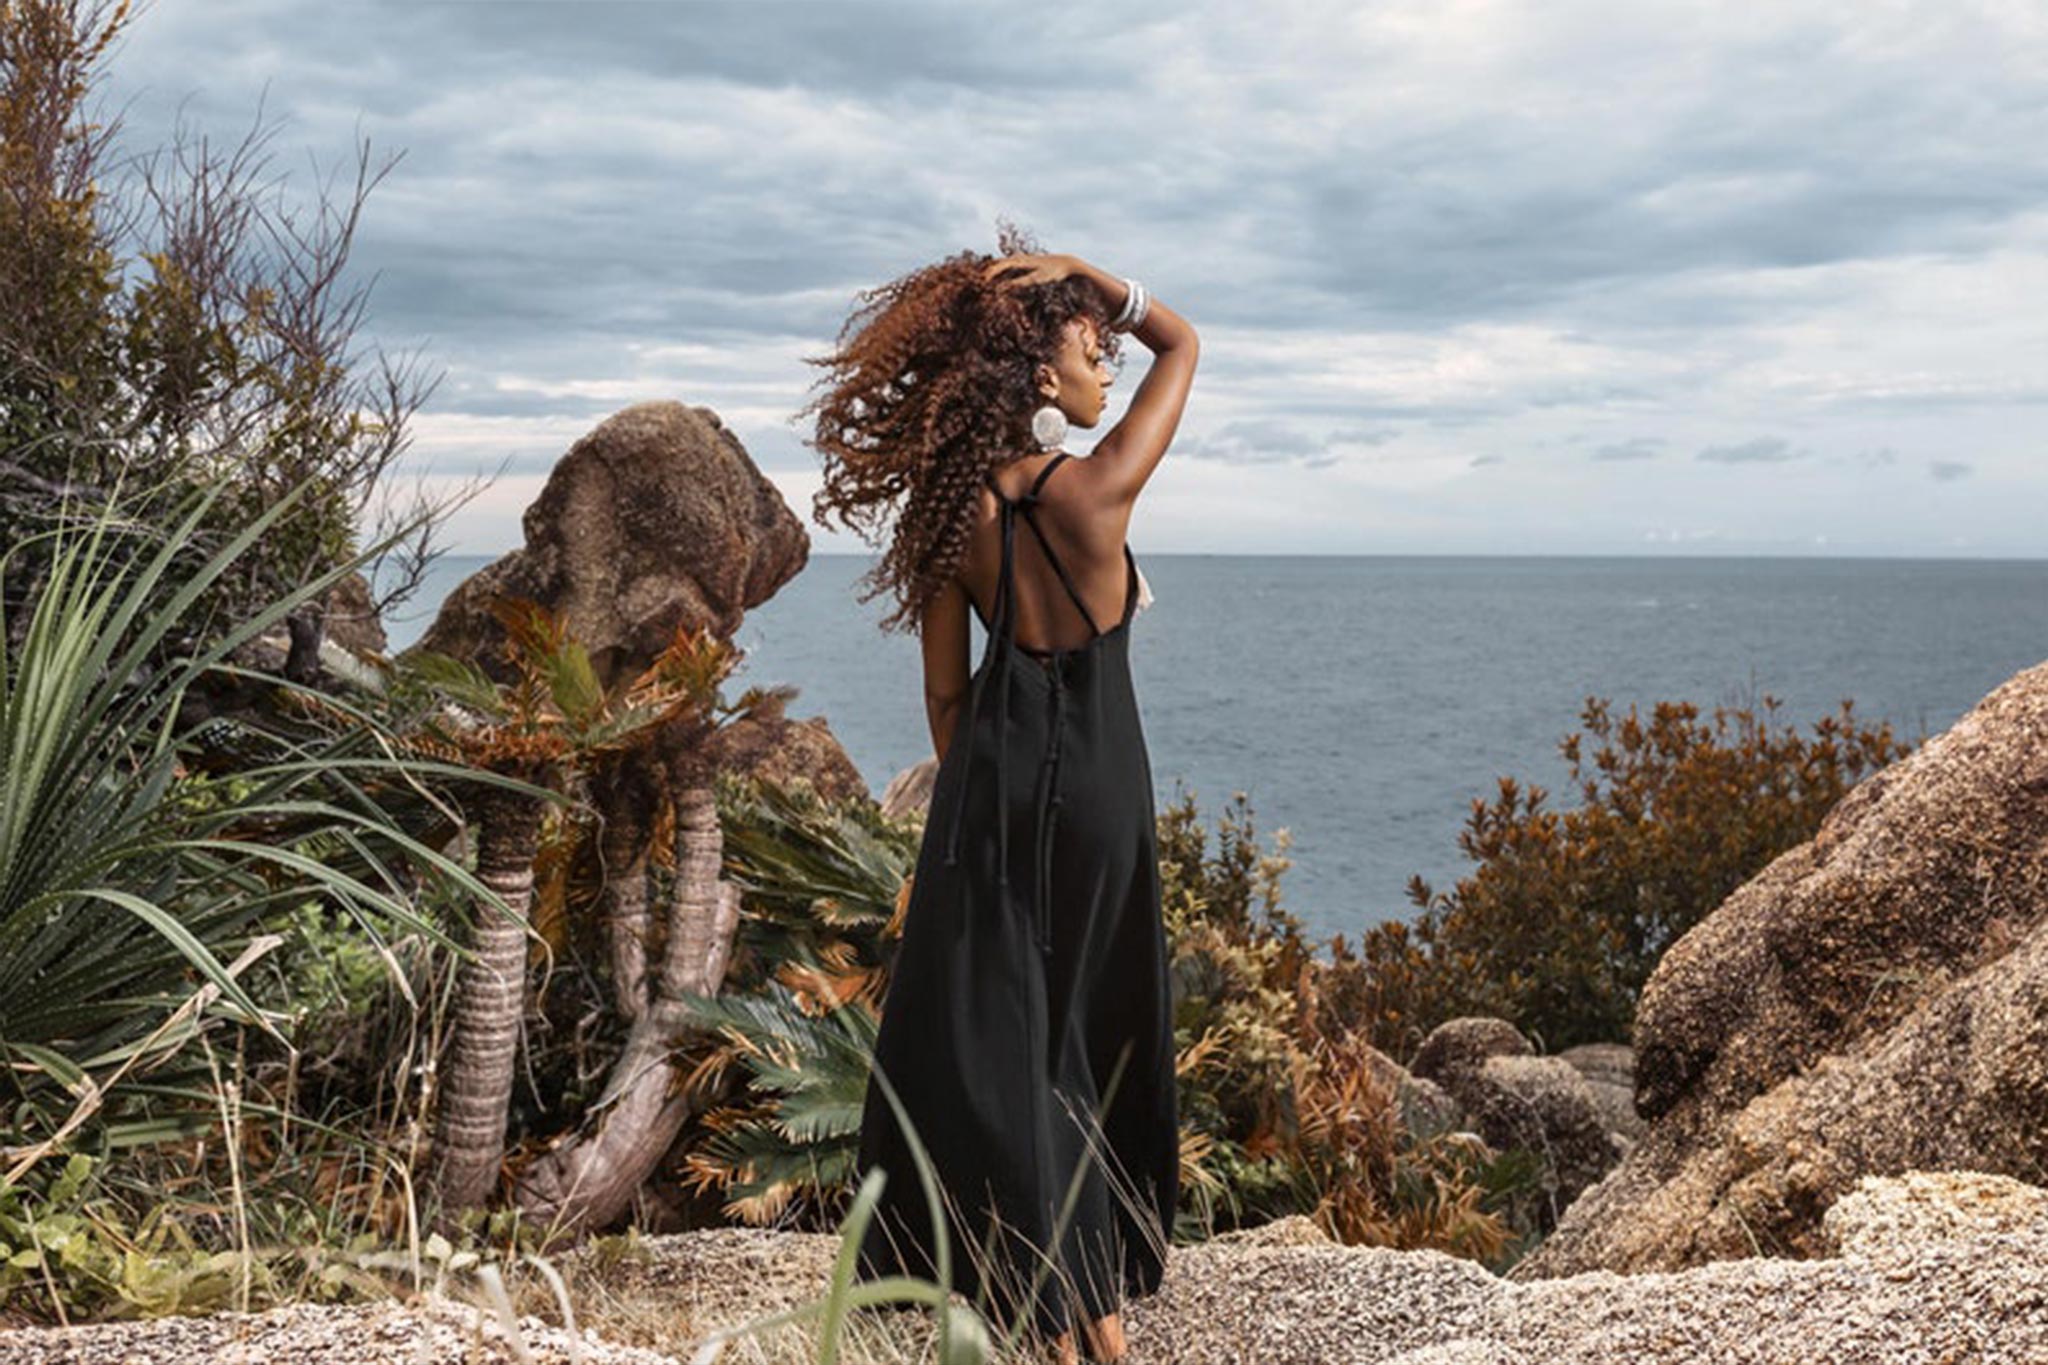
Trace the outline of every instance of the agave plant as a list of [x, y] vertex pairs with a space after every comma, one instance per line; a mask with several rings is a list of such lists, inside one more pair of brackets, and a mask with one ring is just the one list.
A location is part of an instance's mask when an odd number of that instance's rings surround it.
[[[179, 705], [206, 671], [387, 547], [387, 541], [287, 594], [210, 642], [191, 620], [199, 602], [292, 504], [289, 496], [268, 507], [182, 580], [173, 575], [225, 484], [194, 493], [171, 528], [130, 523], [115, 503], [37, 538], [40, 581], [18, 635], [0, 620], [0, 1072], [14, 1093], [0, 1117], [0, 1136], [12, 1138], [0, 1183], [18, 1180], [90, 1120], [106, 1121], [108, 1102], [224, 1014], [276, 1031], [237, 976], [279, 940], [260, 934], [274, 912], [312, 900], [328, 902], [380, 946], [391, 930], [441, 937], [401, 889], [423, 868], [489, 897], [465, 870], [396, 826], [374, 802], [347, 799], [357, 774], [392, 763], [316, 739], [220, 782], [194, 775], [182, 760]], [[347, 848], [361, 875], [309, 853], [308, 841]], [[295, 831], [288, 840], [260, 833], [284, 822]], [[0, 557], [4, 577], [24, 540]]]

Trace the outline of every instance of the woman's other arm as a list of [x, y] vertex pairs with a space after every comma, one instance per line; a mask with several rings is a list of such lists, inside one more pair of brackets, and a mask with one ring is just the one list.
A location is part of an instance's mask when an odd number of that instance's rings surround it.
[[925, 703], [935, 754], [942, 763], [969, 689], [970, 635], [968, 617], [969, 605], [965, 589], [956, 578], [945, 585], [925, 607], [920, 626]]

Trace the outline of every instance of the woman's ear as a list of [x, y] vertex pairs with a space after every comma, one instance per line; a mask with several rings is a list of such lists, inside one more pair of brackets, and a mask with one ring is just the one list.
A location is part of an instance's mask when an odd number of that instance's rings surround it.
[[1040, 363], [1034, 373], [1034, 381], [1038, 388], [1040, 395], [1050, 401], [1057, 398], [1058, 378], [1056, 371], [1049, 365]]

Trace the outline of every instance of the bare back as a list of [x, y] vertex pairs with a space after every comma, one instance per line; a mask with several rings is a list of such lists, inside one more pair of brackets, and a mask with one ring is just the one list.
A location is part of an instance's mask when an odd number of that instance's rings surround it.
[[[1129, 509], [1118, 509], [1111, 500], [1091, 500], [1086, 458], [1049, 453], [1018, 458], [990, 475], [1004, 497], [1018, 501], [1037, 488], [1029, 519], [1036, 522], [1036, 532], [1021, 529], [1012, 537], [1017, 646], [1033, 653], [1079, 648], [1125, 619], [1131, 589], [1125, 545]], [[1000, 564], [1000, 506], [994, 490], [982, 490], [961, 580], [985, 629], [993, 619]], [[1071, 595], [1060, 579], [1058, 567], [1064, 567], [1075, 591]], [[1041, 536], [1049, 543], [1059, 566], [1048, 561]], [[1049, 470], [1054, 461], [1068, 468]]]

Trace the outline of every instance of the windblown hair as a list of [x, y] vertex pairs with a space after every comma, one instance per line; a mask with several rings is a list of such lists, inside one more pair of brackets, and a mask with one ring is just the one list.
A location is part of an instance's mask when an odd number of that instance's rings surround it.
[[[836, 353], [807, 361], [829, 370], [816, 384], [830, 387], [797, 415], [816, 414], [815, 433], [805, 441], [824, 456], [824, 483], [814, 500], [813, 519], [828, 527], [830, 515], [874, 544], [874, 531], [895, 522], [882, 558], [861, 580], [860, 601], [894, 591], [896, 607], [880, 624], [884, 630], [914, 631], [927, 604], [959, 570], [967, 552], [977, 496], [990, 469], [1036, 449], [1029, 439], [1030, 415], [1045, 402], [1031, 378], [1038, 363], [1055, 363], [1066, 324], [1079, 315], [1096, 320], [1105, 357], [1117, 360], [1120, 338], [1109, 331], [1106, 301], [1088, 280], [1075, 278], [1021, 287], [985, 280], [983, 270], [998, 257], [961, 252], [856, 296], [863, 301], [841, 328]], [[1036, 245], [1010, 224], [1000, 226], [1000, 254], [1037, 253]]]

